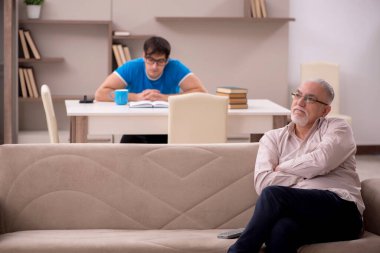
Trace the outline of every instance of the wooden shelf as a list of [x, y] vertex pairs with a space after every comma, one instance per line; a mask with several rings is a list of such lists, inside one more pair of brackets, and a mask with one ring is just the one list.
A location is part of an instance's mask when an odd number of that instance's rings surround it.
[[39, 59], [31, 58], [32, 59], [19, 58], [19, 63], [48, 63], [63, 62], [64, 60], [64, 58], [62, 57], [46, 57], [44, 58]]
[[160, 22], [182, 21], [229, 21], [231, 22], [236, 21], [240, 21], [256, 23], [261, 23], [282, 22], [286, 22], [295, 21], [295, 18], [285, 17], [275, 17], [261, 18], [239, 17], [176, 17], [172, 16], [174, 17], [156, 17], [155, 19]]
[[144, 40], [150, 37], [155, 36], [153, 35], [147, 35], [139, 34], [141, 35], [133, 34], [135, 35], [121, 36], [114, 36], [116, 35], [112, 36], [113, 41], [114, 40]]
[[111, 21], [105, 20], [52, 20], [34, 19], [21, 19], [23, 20], [19, 20], [19, 24], [52, 24], [56, 25], [57, 24], [61, 24], [66, 25], [64, 24], [73, 25], [111, 25], [112, 23]]
[[[53, 100], [58, 102], [66, 100], [79, 100], [83, 98], [83, 96], [77, 95], [52, 95], [52, 100]], [[37, 98], [32, 98], [28, 97], [28, 98], [19, 97], [19, 102], [42, 102], [41, 97]]]

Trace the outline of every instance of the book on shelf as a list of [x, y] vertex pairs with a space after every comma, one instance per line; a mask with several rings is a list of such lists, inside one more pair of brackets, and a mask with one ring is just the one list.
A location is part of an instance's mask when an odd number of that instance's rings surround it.
[[23, 69], [21, 68], [19, 68], [18, 73], [19, 71], [19, 75], [20, 85], [21, 95], [23, 98], [27, 98], [28, 97], [26, 85]]
[[168, 108], [169, 105], [167, 101], [155, 101], [144, 100], [140, 101], [133, 101], [128, 103], [130, 108]]
[[248, 108], [248, 104], [229, 104], [228, 107], [230, 109], [246, 109]]
[[131, 60], [132, 59], [131, 56], [129, 48], [126, 46], [124, 46], [123, 49], [126, 60], [127, 61]]
[[112, 47], [113, 52], [114, 56], [115, 59], [118, 67], [122, 65], [122, 62], [119, 50], [117, 44], [113, 44]]
[[129, 36], [130, 34], [130, 32], [128, 31], [113, 31], [113, 35], [116, 36]]
[[28, 49], [26, 40], [25, 35], [23, 29], [19, 29], [19, 37], [22, 50], [24, 58], [26, 59], [30, 59], [30, 54]]
[[250, 13], [252, 18], [256, 18], [257, 16], [256, 11], [255, 0], [250, 0]]
[[262, 18], [261, 6], [260, 1], [261, 0], [255, 0], [255, 5], [256, 17], [258, 18]]
[[26, 30], [24, 32], [26, 40], [32, 52], [35, 59], [41, 59], [41, 56], [39, 51], [31, 35], [30, 31]]
[[222, 87], [218, 87], [216, 91], [220, 93], [225, 93], [229, 94], [236, 93], [241, 93], [246, 94], [248, 93], [248, 89], [239, 87], [231, 86], [224, 86]]
[[265, 0], [260, 0], [260, 7], [261, 13], [263, 18], [266, 18], [267, 17], [267, 13]]
[[117, 47], [120, 55], [121, 61], [122, 65], [123, 64], [127, 61], [124, 53], [123, 46], [120, 44], [118, 44]]
[[216, 95], [225, 96], [229, 97], [230, 98], [247, 98], [247, 93], [230, 93], [230, 94], [228, 93], [216, 92]]
[[38, 98], [39, 96], [37, 87], [34, 75], [33, 70], [32, 68], [27, 68], [27, 71], [31, 85], [32, 89], [33, 95], [34, 98]]
[[22, 68], [22, 69], [24, 76], [25, 81], [29, 97], [33, 98], [34, 96], [33, 91], [29, 77], [29, 76], [28, 72], [26, 68]]

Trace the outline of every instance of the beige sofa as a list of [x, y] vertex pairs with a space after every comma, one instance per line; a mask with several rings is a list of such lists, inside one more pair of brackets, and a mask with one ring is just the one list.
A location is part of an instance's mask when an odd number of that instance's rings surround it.
[[[48, 252], [61, 253], [74, 252], [78, 253], [119, 252], [147, 253], [154, 252], [203, 252], [225, 252], [235, 240], [217, 239], [217, 234], [230, 228], [236, 228], [244, 226], [252, 214], [254, 204], [257, 198], [253, 185], [253, 170], [258, 144], [241, 144], [185, 145], [72, 144], [6, 145], [0, 146], [0, 200], [1, 220], [0, 253], [44, 253]], [[361, 240], [304, 246], [301, 253], [312, 252], [380, 252], [380, 179], [363, 182], [363, 195], [367, 206], [365, 217], [367, 231]]]

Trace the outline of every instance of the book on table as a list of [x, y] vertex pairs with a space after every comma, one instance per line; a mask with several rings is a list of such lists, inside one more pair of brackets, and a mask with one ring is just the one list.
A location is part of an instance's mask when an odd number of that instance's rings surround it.
[[143, 100], [141, 101], [135, 101], [129, 102], [129, 107], [132, 108], [168, 108], [169, 105], [167, 101], [155, 101]]
[[216, 92], [216, 95], [222, 96], [226, 96], [230, 98], [240, 98], [242, 99], [247, 98], [247, 93], [229, 93], [231, 94], [226, 93]]
[[229, 98], [228, 102], [230, 103], [228, 104], [247, 104], [248, 102], [247, 98]]
[[248, 93], [248, 89], [239, 87], [231, 86], [225, 86], [223, 87], [218, 87], [216, 91], [216, 92], [223, 93], [231, 94], [232, 93], [241, 93], [245, 94]]
[[228, 104], [228, 109], [248, 109], [248, 104]]

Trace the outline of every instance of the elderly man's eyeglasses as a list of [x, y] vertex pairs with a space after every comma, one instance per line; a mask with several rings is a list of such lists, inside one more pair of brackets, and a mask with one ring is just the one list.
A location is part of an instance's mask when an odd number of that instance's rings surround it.
[[316, 102], [324, 105], [328, 105], [328, 104], [319, 100], [313, 95], [304, 95], [304, 97], [301, 93], [297, 92], [293, 92], [292, 94], [291, 92], [292, 97], [294, 100], [298, 100], [302, 98], [303, 98], [304, 102], [310, 104], [316, 103]]
[[159, 66], [164, 66], [166, 64], [167, 60], [167, 59], [160, 58], [162, 59], [156, 59], [150, 56], [146, 56], [145, 59], [147, 64], [152, 65], [156, 64], [155, 63]]

